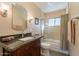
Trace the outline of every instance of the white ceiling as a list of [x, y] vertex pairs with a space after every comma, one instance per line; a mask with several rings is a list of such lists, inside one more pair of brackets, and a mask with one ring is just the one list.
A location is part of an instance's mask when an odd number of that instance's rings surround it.
[[58, 10], [63, 9], [65, 9], [67, 6], [67, 2], [35, 2], [34, 4], [38, 7], [45, 13], [46, 13]]

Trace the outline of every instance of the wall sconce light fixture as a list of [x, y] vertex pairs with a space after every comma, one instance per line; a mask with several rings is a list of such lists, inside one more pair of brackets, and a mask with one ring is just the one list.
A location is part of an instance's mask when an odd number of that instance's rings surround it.
[[30, 14], [29, 13], [28, 18], [29, 23], [31, 23], [31, 21], [32, 21], [34, 17]]
[[6, 17], [7, 16], [7, 12], [9, 8], [9, 6], [7, 4], [3, 3], [1, 3], [0, 6], [0, 14], [1, 16]]
[[1, 11], [1, 16], [6, 17], [7, 15], [7, 10], [2, 11], [4, 12]]

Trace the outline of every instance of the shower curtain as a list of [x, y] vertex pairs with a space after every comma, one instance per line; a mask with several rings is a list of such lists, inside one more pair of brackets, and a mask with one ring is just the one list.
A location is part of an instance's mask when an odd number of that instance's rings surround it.
[[67, 31], [68, 26], [67, 28], [68, 24], [68, 14], [64, 15], [62, 15], [61, 18], [61, 29], [60, 33], [61, 31], [60, 35], [61, 45], [61, 49], [64, 50], [68, 50], [68, 42], [67, 37], [68, 29]]

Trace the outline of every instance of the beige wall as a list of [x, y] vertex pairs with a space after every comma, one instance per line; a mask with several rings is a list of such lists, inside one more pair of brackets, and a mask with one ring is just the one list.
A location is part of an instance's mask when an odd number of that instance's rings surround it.
[[40, 17], [41, 13], [41, 10], [35, 5], [31, 2], [27, 2], [23, 3], [17, 3], [23, 6], [25, 8], [26, 8], [27, 11], [35, 17]]
[[[4, 18], [5, 17], [0, 16], [0, 36], [10, 35], [13, 34], [18, 34], [23, 32], [21, 31], [16, 31], [11, 29], [12, 16], [12, 12], [11, 7], [8, 12], [8, 16]], [[27, 2], [29, 3], [17, 3], [22, 6], [26, 9], [28, 13], [26, 14], [30, 13], [33, 17], [40, 17], [40, 16], [42, 13], [40, 9], [35, 5], [33, 3]], [[34, 18], [31, 22], [30, 24], [28, 20], [27, 23], [28, 21], [28, 28], [24, 31], [27, 32], [40, 33], [40, 25], [35, 25], [34, 22]], [[32, 29], [33, 29], [33, 30], [32, 31]]]
[[69, 3], [69, 12], [70, 16], [69, 14], [70, 18], [72, 18], [79, 15], [79, 11], [78, 13], [79, 9], [79, 2], [71, 2], [73, 3]]
[[7, 17], [2, 17], [0, 14], [0, 36], [2, 36], [6, 35], [11, 34], [10, 30], [11, 31], [10, 27], [11, 29], [11, 25], [12, 15], [11, 6], [11, 4], [7, 14]]
[[[75, 56], [79, 56], [79, 36], [78, 35], [79, 35], [79, 23], [76, 23], [77, 26], [76, 26], [76, 34], [75, 35], [76, 35], [76, 39], [75, 39], [75, 45], [71, 44], [71, 42], [69, 41], [69, 47], [70, 49], [69, 49], [70, 55], [75, 55]], [[71, 7], [69, 8], [69, 16], [70, 16], [70, 19], [76, 16], [79, 15], [79, 2], [73, 2], [73, 3], [69, 3], [69, 7]], [[70, 36], [68, 37], [69, 38]], [[69, 40], [70, 40], [70, 39]]]
[[53, 11], [55, 12], [46, 13], [45, 16], [47, 19], [55, 17], [61, 17], [62, 14], [63, 16], [66, 12], [66, 10], [64, 8], [63, 10]]
[[[46, 38], [50, 38], [59, 40], [60, 38], [60, 26], [53, 27], [47, 26], [44, 28], [46, 29], [44, 33], [46, 33], [44, 35], [48, 37]], [[60, 16], [65, 14], [65, 9], [61, 10], [60, 10], [48, 13], [45, 14], [46, 19], [45, 23], [48, 23], [48, 19], [56, 17], [62, 17]]]

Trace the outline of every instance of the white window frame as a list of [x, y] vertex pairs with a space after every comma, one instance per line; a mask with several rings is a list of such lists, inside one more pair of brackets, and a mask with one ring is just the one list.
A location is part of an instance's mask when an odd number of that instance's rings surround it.
[[[54, 17], [54, 18], [48, 19], [48, 26], [60, 26], [61, 21], [61, 17]], [[56, 18], [60, 18], [60, 20], [59, 24], [56, 24], [56, 19], [55, 21]], [[51, 23], [53, 19], [55, 20], [53, 22], [55, 23]], [[50, 22], [50, 20], [51, 20], [51, 21]]]

